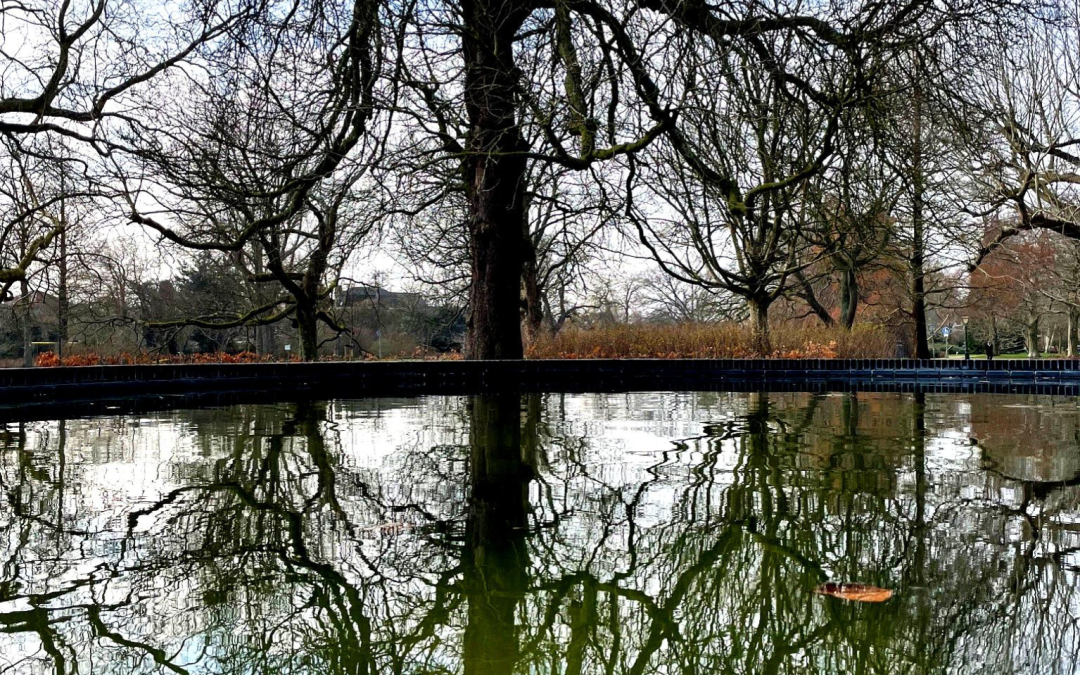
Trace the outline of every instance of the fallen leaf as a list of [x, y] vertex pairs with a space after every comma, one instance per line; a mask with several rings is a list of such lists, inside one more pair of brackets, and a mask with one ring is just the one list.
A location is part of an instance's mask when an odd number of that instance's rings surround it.
[[362, 538], [367, 538], [387, 536], [393, 536], [409, 532], [414, 529], [411, 524], [402, 522], [387, 522], [359, 529]]
[[820, 585], [813, 591], [817, 594], [825, 595], [855, 602], [883, 602], [889, 600], [893, 595], [893, 591], [862, 583], [835, 583], [831, 582]]

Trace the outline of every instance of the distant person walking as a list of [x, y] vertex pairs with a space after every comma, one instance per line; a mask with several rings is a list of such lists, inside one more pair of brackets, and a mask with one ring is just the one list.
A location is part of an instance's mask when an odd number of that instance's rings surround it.
[[988, 361], [992, 360], [994, 356], [994, 346], [993, 341], [987, 341], [985, 350], [986, 352], [986, 357]]

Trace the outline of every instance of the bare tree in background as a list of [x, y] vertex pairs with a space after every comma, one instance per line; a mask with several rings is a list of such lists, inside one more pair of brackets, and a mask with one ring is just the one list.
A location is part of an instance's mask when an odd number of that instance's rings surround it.
[[[537, 328], [542, 281], [543, 234], [534, 239], [528, 232], [538, 233], [548, 226], [530, 217], [529, 176], [545, 172], [536, 163], [548, 163], [574, 171], [589, 171], [594, 165], [636, 152], [657, 138], [663, 126], [630, 112], [623, 100], [634, 92], [633, 77], [616, 63], [640, 56], [625, 32], [636, 11], [622, 6], [623, 19], [597, 3], [557, 2], [553, 4], [485, 0], [438, 3], [419, 7], [409, 22], [413, 25], [405, 77], [425, 115], [416, 119], [420, 149], [430, 157], [440, 152], [463, 193], [469, 260], [469, 333], [465, 354], [471, 358], [520, 358], [522, 354], [521, 285], [525, 279], [527, 327]], [[460, 107], [466, 111], [465, 136], [455, 133], [454, 110]]]
[[[72, 260], [87, 263], [85, 256], [90, 248], [86, 222], [100, 205], [101, 191], [88, 179], [85, 162], [59, 138], [5, 136], [0, 139], [0, 153], [6, 165], [0, 185], [0, 298], [13, 298], [12, 308], [20, 323], [23, 337], [22, 352], [24, 365], [32, 365], [33, 353], [31, 342], [35, 330], [42, 331], [39, 340], [56, 342], [56, 349], [61, 352], [68, 339], [69, 295]], [[45, 304], [51, 304], [55, 296], [55, 316], [45, 317]], [[44, 331], [46, 326], [56, 326], [53, 334]]]
[[745, 320], [745, 304], [736, 296], [725, 291], [684, 282], [659, 269], [643, 277], [638, 295], [639, 310], [650, 320], [666, 323], [707, 323]]
[[[303, 359], [317, 359], [319, 322], [341, 330], [326, 309], [340, 267], [376, 222], [363, 186], [381, 151], [383, 128], [378, 125], [376, 99], [386, 58], [379, 0], [356, 0], [348, 4], [297, 3], [281, 14], [272, 6], [227, 35], [229, 49], [200, 53], [200, 63], [210, 77], [189, 79], [179, 90], [166, 90], [181, 100], [162, 109], [155, 120], [145, 120], [146, 138], [129, 140], [134, 148], [127, 163], [117, 161], [117, 179], [127, 183], [131, 219], [171, 243], [192, 251], [218, 251], [231, 253], [249, 281], [279, 289], [258, 297], [259, 302], [243, 315], [186, 317], [154, 326], [193, 325], [209, 328], [268, 324], [291, 316], [298, 328]], [[141, 169], [145, 185], [133, 181], [134, 167]]]
[[[746, 298], [758, 340], [758, 352], [768, 353], [768, 307], [784, 292], [790, 276], [814, 262], [796, 219], [804, 183], [824, 172], [841, 141], [840, 132], [846, 122], [866, 123], [866, 116], [848, 114], [853, 110], [880, 111], [883, 97], [905, 86], [891, 83], [888, 76], [903, 54], [940, 36], [986, 38], [982, 23], [1004, 22], [1020, 8], [1015, 3], [971, 1], [944, 6], [919, 1], [884, 5], [873, 3], [823, 7], [803, 15], [792, 14], [786, 5], [752, 2], [702, 8], [690, 3], [648, 3], [701, 37], [701, 45], [681, 62], [687, 100], [678, 122], [666, 133], [671, 149], [665, 169], [650, 174], [649, 186], [663, 201], [663, 208], [653, 214], [643, 209], [636, 219], [641, 237], [669, 273], [702, 285], [725, 288]], [[689, 175], [673, 181], [675, 169]]]
[[[862, 297], [861, 278], [885, 265], [885, 254], [895, 234], [895, 218], [891, 215], [899, 195], [898, 180], [881, 160], [873, 133], [863, 125], [846, 123], [843, 127], [839, 150], [827, 169], [804, 185], [800, 194], [799, 229], [811, 248], [806, 253], [815, 264], [795, 271], [792, 283], [794, 295], [800, 297], [826, 326], [837, 324], [849, 329], [853, 326]], [[830, 289], [835, 286], [837, 317], [820, 301], [818, 289], [823, 286]]]
[[994, 61], [987, 64], [980, 79], [982, 103], [995, 120], [987, 144], [974, 147], [971, 200], [983, 208], [975, 212], [1000, 225], [994, 237], [982, 241], [971, 265], [972, 269], [993, 249], [1024, 230], [1048, 229], [1068, 237], [1080, 240], [1080, 90], [1080, 9], [1073, 4], [1057, 22], [1036, 22], [1022, 26], [1024, 39], [1003, 41]]
[[[790, 81], [759, 65], [760, 54], [728, 43], [716, 52], [710, 40], [701, 40], [688, 53], [685, 78], [697, 85], [687, 88], [678, 140], [656, 152], [638, 169], [634, 221], [640, 239], [664, 271], [680, 281], [741, 296], [747, 305], [759, 353], [769, 353], [768, 316], [770, 307], [786, 290], [790, 276], [811, 263], [806, 259], [811, 250], [800, 235], [798, 203], [806, 181], [821, 173], [833, 152], [845, 100], [858, 96], [861, 74], [847, 70], [831, 73], [821, 90], [792, 85]], [[752, 42], [768, 53], [773, 66], [800, 82], [820, 81], [821, 64], [809, 55], [795, 33], [779, 31], [756, 36]]]

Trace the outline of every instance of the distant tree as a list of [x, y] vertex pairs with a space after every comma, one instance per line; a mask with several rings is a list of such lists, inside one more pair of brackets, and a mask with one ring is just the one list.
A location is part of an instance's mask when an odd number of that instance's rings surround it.
[[972, 146], [966, 158], [973, 168], [970, 177], [972, 212], [997, 226], [993, 237], [982, 237], [973, 255], [972, 269], [996, 248], [1026, 230], [1045, 229], [1073, 239], [1080, 239], [1080, 154], [1075, 150], [1080, 144], [1080, 58], [1075, 47], [1080, 39], [1080, 8], [1069, 4], [1055, 22], [1034, 22], [1017, 27], [1024, 39], [1002, 40], [993, 60], [985, 64], [979, 79], [981, 103], [993, 117], [994, 124], [986, 129], [982, 143]]
[[[860, 287], [862, 280], [888, 264], [887, 255], [896, 233], [896, 220], [892, 213], [900, 195], [899, 182], [881, 158], [879, 142], [874, 133], [863, 126], [849, 121], [843, 125], [837, 153], [825, 170], [802, 186], [798, 216], [800, 231], [810, 246], [806, 254], [812, 264], [796, 270], [791, 284], [795, 295], [801, 298], [825, 325], [838, 324], [849, 329], [853, 326], [863, 294]], [[822, 304], [815, 288], [822, 285], [835, 286], [835, 318], [829, 308]], [[848, 112], [860, 116], [875, 113], [871, 110]]]
[[969, 302], [975, 310], [981, 309], [992, 323], [991, 330], [995, 333], [997, 321], [1017, 326], [1024, 337], [1028, 355], [1033, 358], [1040, 357], [1042, 350], [1039, 342], [1041, 322], [1050, 314], [1053, 305], [1054, 271], [1058, 264], [1057, 257], [1058, 250], [1048, 232], [1038, 236], [1033, 233], [1023, 237], [1015, 238], [1006, 246], [996, 247], [993, 253], [986, 256], [971, 274]]
[[144, 138], [133, 139], [132, 161], [146, 172], [147, 185], [139, 187], [127, 179], [134, 169], [117, 161], [117, 179], [127, 181], [131, 219], [167, 241], [193, 251], [230, 252], [248, 282], [270, 284], [275, 290], [243, 314], [208, 321], [192, 317], [188, 323], [210, 329], [264, 325], [290, 318], [298, 328], [302, 358], [317, 359], [320, 322], [337, 332], [343, 330], [326, 310], [340, 268], [375, 223], [364, 186], [382, 148], [376, 101], [386, 60], [381, 0], [357, 0], [329, 11], [320, 3], [302, 2], [281, 13], [269, 5], [245, 29], [229, 34], [231, 48], [200, 53], [201, 64], [211, 77], [189, 80], [167, 93], [178, 100], [174, 106], [161, 105]]
[[656, 270], [641, 279], [636, 302], [639, 311], [649, 320], [667, 323], [737, 321], [745, 320], [745, 304], [736, 296], [721, 289], [710, 289], [697, 284], [686, 283], [660, 270]]

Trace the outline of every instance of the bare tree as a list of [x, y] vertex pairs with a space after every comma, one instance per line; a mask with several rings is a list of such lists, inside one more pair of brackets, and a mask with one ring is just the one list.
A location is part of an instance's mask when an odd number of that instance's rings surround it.
[[759, 53], [727, 44], [719, 53], [700, 42], [687, 57], [688, 80], [698, 84], [686, 90], [679, 140], [655, 153], [655, 160], [639, 169], [636, 189], [640, 192], [633, 218], [640, 238], [664, 271], [683, 282], [738, 295], [746, 301], [760, 353], [769, 353], [768, 314], [771, 304], [785, 292], [790, 275], [810, 264], [806, 254], [816, 255], [800, 235], [798, 205], [807, 180], [821, 173], [834, 149], [843, 108], [840, 102], [858, 95], [859, 79], [853, 71], [824, 72], [794, 32], [777, 32], [758, 36], [753, 42], [766, 51], [776, 68], [801, 81], [827, 79], [821, 90], [800, 88], [759, 64]]
[[724, 291], [684, 282], [660, 270], [655, 270], [642, 278], [638, 295], [639, 309], [649, 320], [670, 323], [703, 323], [723, 321], [739, 321], [745, 319], [745, 306], [738, 297]]
[[24, 38], [16, 49], [5, 48], [0, 58], [4, 76], [0, 83], [0, 133], [7, 135], [56, 134], [86, 142], [104, 152], [112, 143], [103, 132], [113, 121], [121, 127], [133, 121], [132, 96], [143, 91], [148, 83], [168, 72], [179, 70], [197, 51], [215, 46], [216, 41], [255, 15], [264, 2], [201, 0], [163, 12], [148, 12], [139, 6], [107, 0], [44, 2], [26, 2], [5, 2], [0, 8], [4, 31]]
[[[664, 203], [660, 211], [638, 213], [639, 234], [668, 272], [693, 283], [728, 289], [746, 298], [761, 352], [768, 351], [768, 308], [784, 291], [792, 275], [811, 265], [817, 252], [807, 247], [798, 227], [805, 183], [825, 172], [843, 139], [844, 126], [872, 121], [890, 95], [908, 87], [888, 77], [908, 50], [940, 38], [957, 47], [957, 36], [984, 38], [983, 24], [1006, 19], [1015, 8], [1011, 3], [974, 1], [941, 6], [917, 1], [890, 5], [851, 3], [793, 15], [783, 3], [751, 2], [701, 8], [687, 3], [649, 3], [701, 38], [701, 44], [686, 51], [680, 75], [686, 83], [679, 121], [666, 133], [671, 149], [667, 167], [650, 175], [649, 186]], [[689, 175], [675, 182], [671, 174], [680, 164]], [[913, 275], [922, 283], [922, 269]]]
[[974, 268], [993, 249], [1022, 231], [1047, 228], [1067, 237], [1080, 238], [1080, 154], [1075, 150], [1080, 144], [1080, 62], [1076, 48], [1080, 41], [1080, 10], [1073, 6], [1055, 22], [1034, 22], [1020, 27], [1024, 39], [1003, 41], [980, 83], [981, 102], [994, 117], [985, 142], [975, 147], [971, 158], [974, 213], [991, 219], [1000, 226], [994, 237], [981, 241], [970, 267]]
[[250, 282], [271, 284], [278, 289], [239, 317], [188, 317], [160, 326], [189, 324], [215, 328], [272, 323], [292, 316], [298, 328], [303, 359], [317, 359], [319, 322], [341, 329], [325, 309], [339, 269], [375, 223], [364, 187], [382, 146], [376, 99], [385, 62], [379, 0], [357, 0], [341, 7], [328, 8], [319, 3], [300, 3], [282, 17], [270, 9], [228, 36], [232, 49], [200, 55], [208, 78], [192, 78], [172, 94], [181, 100], [145, 123], [151, 133], [131, 154], [132, 163], [141, 169], [145, 184], [132, 181], [133, 167], [116, 162], [116, 176], [126, 184], [131, 219], [167, 241], [193, 251], [229, 251]]

